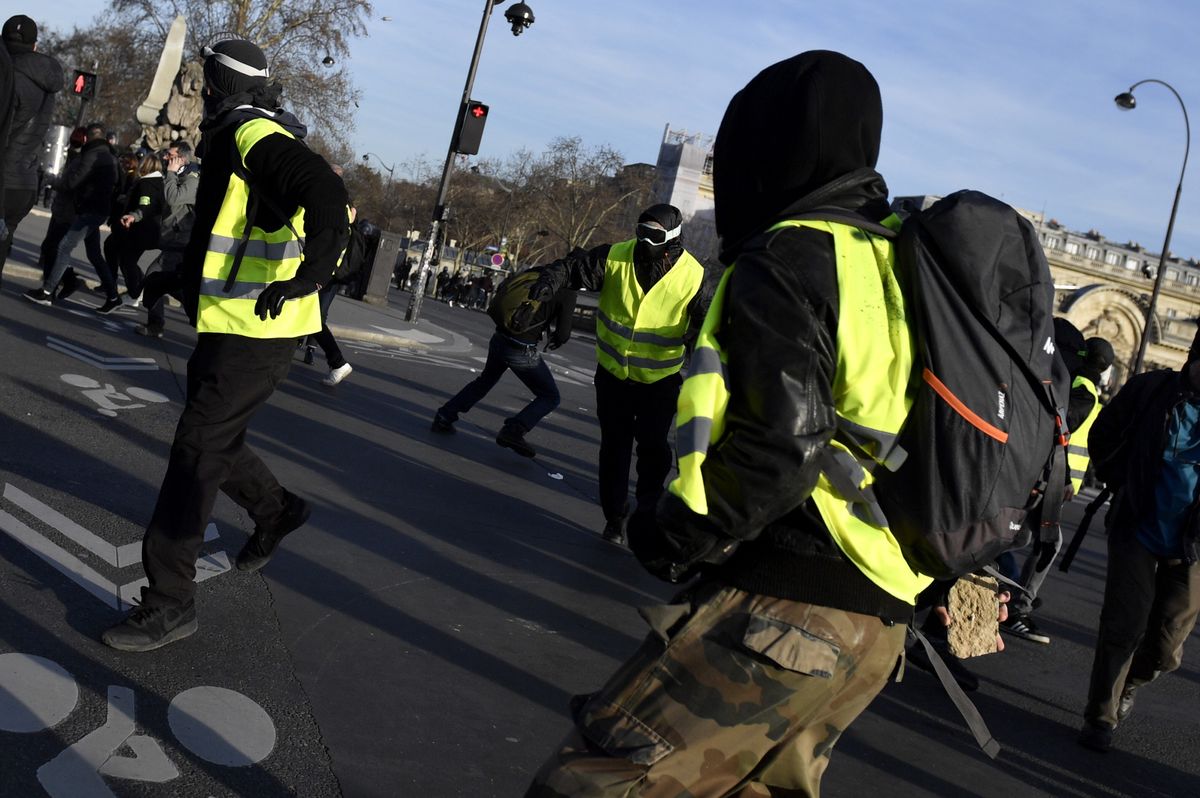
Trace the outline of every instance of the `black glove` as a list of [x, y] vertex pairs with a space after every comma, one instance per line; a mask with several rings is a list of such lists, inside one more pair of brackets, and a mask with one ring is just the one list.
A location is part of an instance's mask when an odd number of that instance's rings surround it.
[[539, 303], [531, 301], [522, 302], [514, 311], [509, 319], [509, 331], [513, 333], [518, 334], [528, 331], [532, 326], [534, 317], [539, 309]]
[[273, 319], [278, 317], [282, 311], [285, 302], [317, 292], [320, 287], [315, 281], [299, 277], [295, 277], [290, 280], [271, 282], [262, 292], [257, 299], [254, 310], [255, 314], [264, 322], [268, 316]]
[[646, 570], [656, 577], [672, 583], [686, 582], [695, 576], [705, 564], [721, 562], [731, 554], [734, 548], [732, 540], [723, 545], [716, 537], [697, 531], [691, 535], [665, 532], [660, 526], [653, 511], [637, 511], [629, 519], [626, 526], [628, 546]]
[[534, 283], [529, 290], [528, 296], [529, 300], [536, 302], [542, 302], [551, 299], [554, 293], [553, 289], [549, 284], [539, 281]]
[[551, 350], [556, 350], [565, 344], [570, 339], [568, 338], [555, 336], [551, 336], [547, 343], [546, 350], [553, 351]]

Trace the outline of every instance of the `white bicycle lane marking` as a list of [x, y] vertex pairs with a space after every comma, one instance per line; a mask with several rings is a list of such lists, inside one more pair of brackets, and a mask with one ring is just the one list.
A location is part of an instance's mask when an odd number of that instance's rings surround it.
[[[70, 745], [35, 771], [39, 782], [52, 798], [114, 798], [103, 777], [164, 784], [181, 776], [157, 739], [136, 732], [136, 693], [128, 687], [108, 685], [106, 723]], [[203, 760], [221, 766], [242, 767], [264, 761], [275, 748], [278, 733], [268, 713], [258, 703], [236, 691], [214, 686], [196, 686], [177, 694], [168, 705], [168, 725], [181, 746]], [[16, 652], [0, 654], [0, 732], [27, 734], [50, 730], [70, 717], [78, 705], [80, 689], [73, 676], [60, 665], [46, 658]], [[10, 747], [13, 743], [0, 738], [0, 744]], [[127, 748], [132, 755], [117, 754]]]
[[110, 383], [102, 383], [90, 377], [74, 374], [62, 374], [60, 378], [63, 382], [81, 389], [82, 395], [97, 405], [99, 414], [110, 417], [117, 417], [118, 412], [147, 407], [146, 403], [155, 404], [166, 403], [170, 401], [168, 397], [155, 391], [134, 386], [125, 388], [123, 392], [118, 390]]

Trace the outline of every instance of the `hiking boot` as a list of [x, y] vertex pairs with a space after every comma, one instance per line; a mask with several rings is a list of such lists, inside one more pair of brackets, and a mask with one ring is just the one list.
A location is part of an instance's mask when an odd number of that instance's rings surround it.
[[24, 291], [23, 297], [38, 304], [48, 306], [52, 304], [52, 295], [44, 290], [40, 287]]
[[236, 565], [239, 570], [254, 572], [261, 569], [270, 559], [284, 536], [304, 525], [311, 514], [311, 509], [306, 501], [288, 492], [285, 499], [285, 511], [278, 527], [267, 529], [257, 525], [254, 533], [237, 556]]
[[602, 532], [602, 538], [606, 541], [619, 546], [627, 546], [627, 538], [625, 530], [625, 518], [609, 520]]
[[1106, 723], [1095, 721], [1085, 721], [1077, 739], [1078, 743], [1086, 748], [1102, 753], [1106, 753], [1111, 749], [1114, 727]]
[[[142, 652], [154, 650], [187, 637], [196, 632], [198, 627], [195, 610], [194, 601], [190, 600], [183, 605], [140, 604], [132, 609], [124, 620], [104, 632], [101, 636], [102, 643], [114, 649], [131, 652]], [[146, 597], [146, 588], [142, 587], [142, 602]]]
[[1124, 722], [1130, 713], [1134, 703], [1137, 686], [1126, 684], [1121, 692], [1116, 715], [1118, 722]]
[[1008, 619], [1000, 624], [1001, 630], [1018, 637], [1040, 644], [1050, 644], [1050, 638], [1047, 634], [1040, 632], [1030, 616], [1014, 614], [1010, 615]]
[[[979, 686], [978, 677], [963, 664], [962, 660], [950, 654], [945, 639], [929, 637], [930, 642], [950, 672], [955, 681], [964, 692], [975, 692]], [[922, 644], [918, 641], [906, 651], [906, 658], [913, 665], [932, 674], [937, 675], [935, 668]]]
[[346, 363], [336, 368], [330, 370], [329, 374], [321, 381], [323, 385], [331, 387], [337, 385], [347, 377], [353, 371], [352, 367], [349, 363]]
[[433, 418], [431, 427], [433, 431], [445, 434], [451, 434], [455, 432], [454, 422], [438, 411]]
[[496, 438], [496, 443], [502, 447], [508, 448], [525, 457], [532, 458], [536, 456], [536, 451], [524, 438], [525, 430], [523, 426], [516, 422], [506, 421]]
[[99, 314], [106, 315], [110, 314], [124, 304], [120, 298], [114, 297], [106, 300], [104, 304], [97, 308], [95, 312]]
[[145, 324], [139, 324], [135, 326], [135, 333], [142, 336], [160, 339], [164, 337], [164, 331], [162, 327], [155, 327]]

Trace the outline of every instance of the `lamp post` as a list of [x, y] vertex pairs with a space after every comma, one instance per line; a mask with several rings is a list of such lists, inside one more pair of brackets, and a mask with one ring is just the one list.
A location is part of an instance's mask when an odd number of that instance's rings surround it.
[[1178, 101], [1184, 116], [1185, 128], [1185, 151], [1178, 184], [1175, 193], [1165, 238], [1160, 255], [1159, 263], [1149, 304], [1147, 308], [1144, 327], [1136, 356], [1133, 363], [1130, 376], [1138, 374], [1143, 364], [1150, 334], [1156, 305], [1166, 271], [1166, 260], [1176, 218], [1190, 147], [1190, 125], [1186, 108], [1180, 94], [1168, 83], [1158, 79], [1145, 79], [1131, 85], [1129, 89], [1113, 98], [1115, 102], [1122, 110], [1132, 110], [1137, 106], [1133, 92], [1137, 87], [1146, 83], [1157, 83], [1169, 89]]
[[361, 157], [364, 164], [368, 164], [370, 156], [374, 156], [379, 163], [389, 175], [389, 179], [394, 179], [394, 165], [389, 165], [378, 155], [372, 152], [369, 152], [362, 155]]
[[[464, 112], [470, 102], [470, 97], [490, 17], [494, 8], [507, 0], [486, 0], [481, 23], [456, 120], [455, 132], [451, 139], [433, 211], [428, 241], [419, 263], [417, 277], [406, 313], [405, 320], [411, 322], [418, 322], [426, 283], [430, 272], [430, 267], [439, 246], [439, 233], [446, 214], [446, 198], [456, 150], [456, 139]], [[534, 15], [527, 4], [518, 1], [505, 12], [506, 19], [510, 24], [513, 35], [518, 36], [534, 22]]]

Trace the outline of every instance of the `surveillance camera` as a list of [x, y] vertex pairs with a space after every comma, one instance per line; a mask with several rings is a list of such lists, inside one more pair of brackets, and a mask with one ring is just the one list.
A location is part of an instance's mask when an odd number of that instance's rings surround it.
[[514, 36], [519, 36], [524, 30], [532, 25], [535, 20], [533, 12], [527, 4], [520, 2], [512, 6], [506, 10], [505, 15], [506, 20], [511, 24], [511, 29]]

